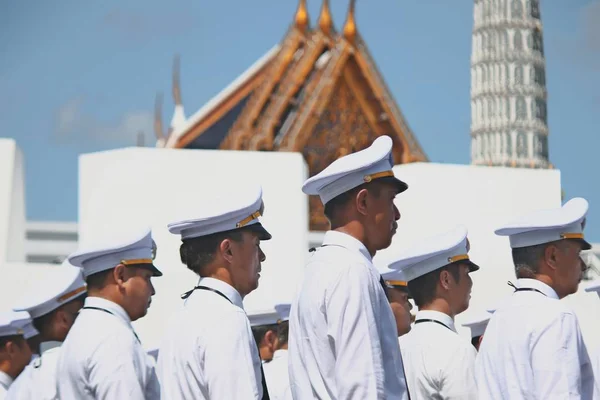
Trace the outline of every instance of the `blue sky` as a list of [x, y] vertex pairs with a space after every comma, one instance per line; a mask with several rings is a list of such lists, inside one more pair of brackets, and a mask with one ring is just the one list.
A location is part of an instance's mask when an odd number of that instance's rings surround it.
[[[0, 136], [14, 138], [25, 155], [27, 212], [28, 219], [70, 221], [77, 219], [77, 166], [78, 154], [135, 145], [137, 131], [144, 130], [147, 144], [154, 143], [151, 127], [153, 103], [157, 91], [164, 91], [163, 121], [171, 119], [170, 84], [173, 54], [180, 52], [182, 91], [186, 114], [190, 115], [283, 37], [296, 9], [296, 0], [142, 1], [94, 1], [56, 0], [39, 2], [4, 1], [0, 6]], [[432, 162], [470, 163], [470, 104], [469, 99], [472, 14], [472, 0], [374, 0], [357, 2], [357, 25], [407, 120]], [[594, 161], [600, 146], [600, 17], [600, 0], [542, 0], [549, 99], [550, 161], [560, 170], [566, 197], [585, 196], [591, 203], [588, 231], [591, 239], [600, 242], [600, 187], [593, 177], [598, 169]], [[340, 27], [344, 21], [348, 0], [331, 0], [335, 24]], [[319, 0], [308, 0], [312, 23], [316, 20], [320, 6]]]

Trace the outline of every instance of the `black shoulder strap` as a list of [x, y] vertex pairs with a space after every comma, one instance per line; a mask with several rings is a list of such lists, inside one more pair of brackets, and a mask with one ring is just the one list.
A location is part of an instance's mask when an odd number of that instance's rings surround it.
[[[194, 290], [204, 290], [212, 292], [224, 298], [229, 302], [232, 303], [230, 299], [226, 295], [219, 291], [215, 289], [205, 286], [198, 285], [181, 296], [182, 299], [186, 299], [192, 294]], [[261, 361], [261, 376], [263, 392], [262, 400], [271, 400], [269, 395], [268, 390], [266, 383], [266, 379]], [[259, 356], [260, 358], [260, 351], [258, 351]]]
[[[261, 369], [262, 382], [263, 394], [262, 399], [265, 400], [270, 400], [270, 396], [269, 395], [264, 372], [262, 362], [261, 360], [261, 365], [260, 369]], [[260, 351], [259, 353], [259, 358], [260, 356]]]

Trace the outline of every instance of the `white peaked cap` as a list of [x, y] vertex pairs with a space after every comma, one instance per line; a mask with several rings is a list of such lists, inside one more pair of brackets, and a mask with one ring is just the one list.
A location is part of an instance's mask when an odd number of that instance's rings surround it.
[[585, 292], [595, 292], [599, 297], [600, 295], [600, 280], [597, 280], [593, 282], [583, 290], [587, 291]]
[[479, 313], [472, 314], [469, 319], [461, 325], [470, 329], [472, 338], [477, 337], [483, 335], [487, 326], [489, 321], [492, 314], [488, 312], [483, 312]]
[[23, 336], [26, 340], [39, 334], [39, 332], [33, 327], [30, 315], [24, 311], [9, 311], [5, 312], [0, 312], [0, 337], [19, 335]]
[[405, 191], [409, 186], [395, 177], [392, 170], [393, 166], [392, 150], [394, 141], [388, 136], [379, 136], [368, 148], [342, 157], [336, 160], [319, 173], [307, 180], [302, 187], [304, 193], [310, 195], [319, 195], [321, 200], [324, 205], [334, 198], [362, 184], [370, 182], [375, 179], [387, 177], [392, 177], [397, 186], [398, 193]]
[[198, 204], [199, 209], [197, 217], [167, 224], [169, 232], [180, 235], [182, 240], [210, 235], [216, 233], [230, 231], [246, 227], [250, 227], [258, 232], [261, 240], [271, 240], [271, 235], [262, 225], [259, 218], [263, 215], [264, 207], [262, 196], [262, 188], [258, 185], [253, 185], [249, 187], [240, 189], [236, 184], [234, 187], [228, 191], [222, 191], [217, 195], [212, 197], [207, 195], [202, 203]]
[[259, 326], [269, 325], [273, 325], [277, 324], [279, 320], [279, 316], [277, 312], [273, 309], [267, 310], [258, 310], [248, 313], [248, 318], [252, 327]]
[[400, 271], [405, 281], [409, 282], [421, 276], [450, 264], [460, 261], [469, 264], [471, 272], [479, 269], [479, 266], [471, 261], [468, 255], [469, 247], [469, 243], [467, 237], [467, 229], [463, 226], [458, 226], [446, 233], [425, 239], [417, 245], [410, 248], [400, 254], [394, 261], [389, 264], [389, 269]]
[[33, 320], [34, 319], [50, 313], [64, 304], [81, 296], [87, 293], [87, 289], [81, 268], [72, 266], [66, 261], [59, 267], [54, 267], [46, 280], [38, 285], [29, 293], [24, 296], [20, 303], [13, 307], [13, 311], [27, 311]]
[[584, 238], [583, 232], [585, 224], [585, 220], [588, 209], [588, 202], [582, 198], [573, 198], [559, 208], [539, 210], [521, 217], [497, 229], [495, 233], [500, 236], [509, 236], [510, 244], [512, 248], [519, 248], [533, 246], [565, 239], [575, 239], [580, 240], [583, 244], [583, 250], [587, 250], [592, 247]]
[[82, 268], [85, 277], [113, 268], [120, 264], [131, 266], [145, 267], [151, 270], [155, 276], [160, 276], [163, 274], [154, 266], [153, 261], [156, 254], [156, 245], [151, 235], [151, 230], [147, 228], [132, 234], [128, 232], [121, 235], [116, 232], [116, 238], [112, 239], [108, 242], [89, 248], [84, 248], [69, 256], [68, 260], [72, 265]]
[[279, 320], [278, 322], [286, 321], [289, 320], [289, 317], [291, 309], [291, 304], [289, 303], [279, 303], [274, 305], [274, 307], [278, 315]]

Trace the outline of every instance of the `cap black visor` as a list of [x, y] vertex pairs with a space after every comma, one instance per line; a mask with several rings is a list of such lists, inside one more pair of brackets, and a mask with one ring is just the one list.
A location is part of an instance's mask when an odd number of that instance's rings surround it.
[[155, 266], [152, 264], [133, 264], [135, 265], [131, 265], [139, 268], [143, 268], [148, 270], [152, 272], [154, 277], [159, 277], [163, 275], [161, 271]]
[[259, 223], [248, 225], [247, 228], [253, 231], [258, 234], [258, 238], [262, 241], [270, 240], [273, 236], [264, 228], [260, 222]]

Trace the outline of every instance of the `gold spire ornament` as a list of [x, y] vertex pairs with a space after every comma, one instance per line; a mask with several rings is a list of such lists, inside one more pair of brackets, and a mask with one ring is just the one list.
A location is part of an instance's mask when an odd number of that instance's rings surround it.
[[348, 12], [347, 17], [343, 30], [343, 35], [349, 42], [353, 43], [355, 39], [357, 30], [354, 16], [356, 0], [351, 0]]
[[330, 9], [328, 0], [323, 0], [323, 1], [319, 18], [319, 26], [322, 32], [327, 35], [330, 35], [333, 26], [332, 17]]
[[295, 19], [295, 23], [297, 28], [304, 32], [307, 28], [309, 23], [309, 18], [307, 9], [306, 0], [300, 0], [299, 3], [298, 8], [296, 12]]

